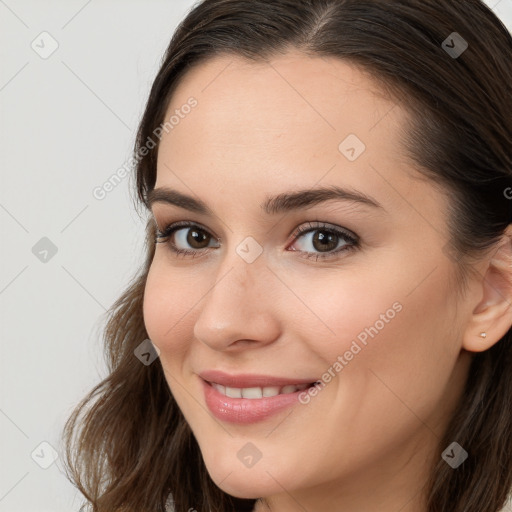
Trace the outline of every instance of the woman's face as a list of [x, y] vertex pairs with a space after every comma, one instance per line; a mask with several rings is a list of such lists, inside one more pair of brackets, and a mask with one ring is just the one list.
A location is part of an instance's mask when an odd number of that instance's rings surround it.
[[[407, 119], [402, 106], [382, 97], [368, 77], [347, 63], [333, 58], [311, 58], [292, 52], [264, 64], [223, 55], [188, 71], [174, 94], [165, 119], [176, 116], [160, 142], [156, 187], [191, 197], [189, 201], [164, 201], [161, 193], [151, 206], [159, 231], [178, 221], [191, 222], [157, 244], [145, 291], [144, 316], [148, 335], [160, 351], [160, 358], [170, 390], [194, 433], [213, 481], [235, 497], [274, 497], [274, 503], [298, 503], [303, 507], [332, 504], [339, 494], [345, 505], [362, 498], [379, 502], [382, 511], [396, 499], [403, 506], [417, 495], [434, 452], [468, 374], [469, 353], [461, 351], [461, 337], [471, 309], [457, 296], [453, 261], [446, 255], [448, 199], [430, 183], [420, 178], [400, 147], [399, 131]], [[173, 253], [173, 245], [189, 254]], [[301, 389], [317, 381], [316, 388]]]

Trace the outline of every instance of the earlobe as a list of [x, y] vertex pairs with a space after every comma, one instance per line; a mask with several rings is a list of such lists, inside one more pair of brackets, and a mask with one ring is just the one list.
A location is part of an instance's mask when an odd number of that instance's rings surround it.
[[482, 298], [473, 310], [471, 318], [466, 328], [463, 340], [463, 348], [472, 352], [481, 352], [487, 350], [501, 339], [511, 329], [512, 323], [512, 224], [510, 224], [504, 234], [489, 262], [487, 269], [480, 282], [482, 289]]

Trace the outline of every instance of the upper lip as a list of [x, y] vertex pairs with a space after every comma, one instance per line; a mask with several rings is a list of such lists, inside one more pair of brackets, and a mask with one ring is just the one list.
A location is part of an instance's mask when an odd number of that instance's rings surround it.
[[197, 374], [205, 381], [229, 387], [240, 388], [281, 386], [291, 385], [310, 384], [316, 382], [318, 379], [303, 379], [291, 377], [281, 377], [257, 374], [230, 374], [217, 370], [208, 370]]

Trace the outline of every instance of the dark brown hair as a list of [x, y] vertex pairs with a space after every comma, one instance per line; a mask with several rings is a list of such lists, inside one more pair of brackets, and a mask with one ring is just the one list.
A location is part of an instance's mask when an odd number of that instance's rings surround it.
[[[156, 182], [157, 147], [142, 158], [140, 151], [163, 120], [173, 92], [186, 71], [212, 57], [224, 54], [261, 62], [296, 48], [308, 56], [332, 56], [347, 61], [372, 76], [386, 94], [405, 107], [411, 119], [403, 131], [403, 151], [428, 180], [451, 195], [448, 220], [451, 236], [445, 251], [458, 271], [458, 283], [463, 285], [474, 260], [493, 248], [512, 220], [511, 203], [503, 192], [512, 185], [512, 37], [503, 24], [481, 0], [206, 0], [195, 5], [175, 31], [151, 90], [135, 143], [137, 206], [146, 207], [146, 195]], [[209, 478], [196, 440], [170, 392], [159, 360], [146, 367], [134, 355], [134, 349], [148, 337], [144, 324], [142, 306], [146, 278], [154, 253], [155, 225], [147, 220], [147, 256], [142, 268], [110, 310], [104, 336], [109, 375], [84, 398], [67, 421], [64, 431], [69, 478], [77, 485], [93, 512], [163, 512], [168, 495], [173, 494], [175, 511], [222, 512], [253, 508], [254, 500], [235, 499], [219, 489]], [[474, 355], [463, 396], [439, 446], [439, 459], [432, 469], [427, 495], [429, 512], [497, 512], [503, 507], [512, 483], [512, 330], [490, 349]], [[456, 440], [471, 456], [455, 471], [441, 459], [441, 451]], [[442, 46], [444, 41], [455, 31], [470, 45], [464, 53], [453, 59]]]

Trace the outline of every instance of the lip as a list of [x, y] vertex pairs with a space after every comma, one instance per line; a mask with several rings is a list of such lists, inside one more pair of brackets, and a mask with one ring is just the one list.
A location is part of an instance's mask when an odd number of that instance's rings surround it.
[[220, 393], [208, 382], [201, 380], [204, 391], [205, 401], [208, 408], [216, 418], [222, 421], [239, 424], [249, 424], [258, 422], [266, 419], [299, 402], [298, 400], [299, 394], [305, 391], [297, 391], [293, 393], [280, 395], [258, 399], [230, 398]]
[[198, 374], [204, 381], [217, 383], [224, 386], [242, 388], [255, 387], [278, 386], [310, 384], [319, 380], [317, 378], [305, 379], [281, 377], [270, 376], [258, 374], [237, 374], [233, 375], [217, 370], [209, 370]]
[[246, 374], [230, 375], [216, 370], [199, 373], [203, 388], [205, 401], [208, 408], [217, 419], [230, 423], [241, 424], [250, 424], [262, 421], [298, 403], [299, 395], [305, 391], [303, 390], [292, 393], [257, 399], [231, 398], [220, 393], [212, 386], [211, 382], [226, 386], [243, 388], [252, 387], [283, 386], [295, 384], [309, 384], [318, 380], [299, 379]]

